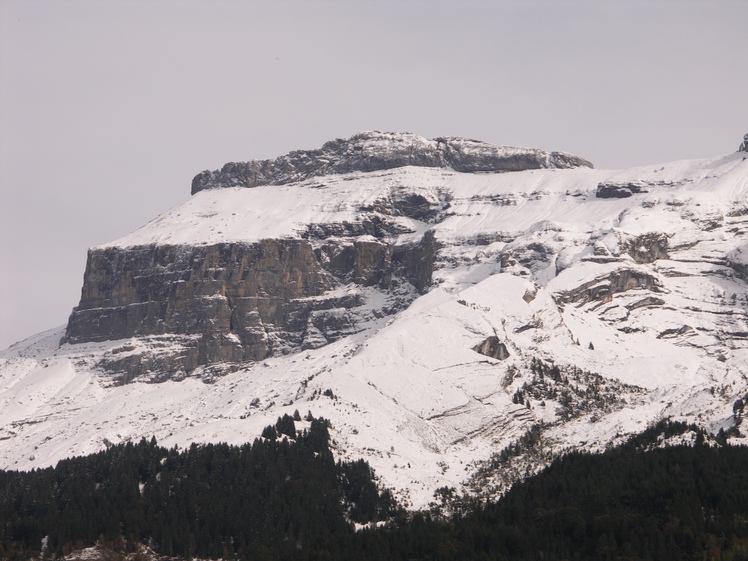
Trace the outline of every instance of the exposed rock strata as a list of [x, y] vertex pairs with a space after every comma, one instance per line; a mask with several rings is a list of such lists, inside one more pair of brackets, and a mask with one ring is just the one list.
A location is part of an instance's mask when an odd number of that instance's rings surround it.
[[627, 198], [635, 194], [649, 192], [645, 189], [646, 185], [642, 180], [622, 183], [614, 182], [602, 182], [597, 186], [596, 197], [605, 199], [610, 198]]
[[607, 303], [611, 301], [614, 294], [631, 290], [643, 289], [653, 292], [659, 292], [663, 290], [661, 282], [654, 276], [646, 271], [628, 268], [620, 268], [603, 277], [599, 277], [585, 283], [571, 290], [554, 295], [558, 303], [572, 303], [582, 305], [591, 302]]
[[668, 251], [669, 245], [667, 235], [661, 232], [653, 232], [629, 238], [622, 241], [622, 249], [627, 252], [636, 263], [641, 264], [648, 264], [660, 259], [669, 259]]
[[726, 255], [726, 265], [734, 270], [738, 277], [748, 282], [748, 244], [744, 244], [737, 247]]
[[111, 358], [105, 366], [133, 377], [157, 367], [169, 373], [188, 372], [201, 365], [262, 359], [271, 354], [296, 349], [320, 346], [356, 331], [364, 301], [357, 291], [346, 293], [332, 290], [350, 285], [393, 290], [404, 283], [412, 284], [411, 292], [422, 292], [430, 285], [437, 245], [430, 231], [416, 244], [397, 245], [375, 239], [331, 240], [316, 246], [304, 239], [266, 240], [250, 244], [233, 243], [208, 246], [152, 246], [95, 249], [89, 252], [80, 305], [71, 314], [66, 333], [66, 342], [75, 343], [167, 335], [184, 336], [176, 342], [177, 352]]
[[499, 340], [497, 336], [494, 335], [487, 338], [481, 343], [472, 348], [473, 350], [479, 354], [500, 360], [506, 360], [510, 355], [504, 343]]
[[338, 139], [325, 143], [320, 149], [294, 151], [275, 159], [227, 163], [220, 170], [200, 172], [192, 181], [192, 194], [205, 189], [228, 187], [249, 187], [284, 184], [325, 175], [377, 171], [406, 166], [448, 168], [461, 172], [491, 172], [551, 168], [594, 167], [587, 160], [562, 152], [547, 152], [536, 149], [498, 146], [474, 140], [454, 137], [442, 137], [429, 140], [414, 134], [402, 133], [390, 133], [374, 131], [357, 134], [348, 139]]

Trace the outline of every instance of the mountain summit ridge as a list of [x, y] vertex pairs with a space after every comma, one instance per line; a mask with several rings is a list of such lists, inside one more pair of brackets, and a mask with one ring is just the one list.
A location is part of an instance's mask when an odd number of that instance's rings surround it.
[[594, 167], [587, 160], [562, 152], [547, 152], [537, 149], [495, 145], [480, 141], [457, 137], [439, 137], [432, 140], [410, 133], [369, 131], [357, 134], [347, 139], [335, 139], [314, 150], [297, 150], [274, 159], [227, 163], [220, 170], [200, 172], [192, 181], [192, 195], [204, 189], [232, 187], [254, 187], [262, 185], [282, 185], [314, 177], [355, 172], [372, 172], [407, 166], [449, 168], [459, 172], [495, 172], [550, 168]]

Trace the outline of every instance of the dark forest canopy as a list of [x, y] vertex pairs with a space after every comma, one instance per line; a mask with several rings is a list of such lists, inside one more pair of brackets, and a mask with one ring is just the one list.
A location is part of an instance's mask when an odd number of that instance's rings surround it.
[[[123, 554], [145, 542], [162, 555], [233, 559], [343, 560], [644, 559], [748, 559], [748, 448], [698, 444], [650, 449], [655, 439], [696, 429], [691, 426], [667, 423], [653, 427], [624, 446], [601, 454], [571, 453], [553, 462], [544, 472], [516, 485], [499, 502], [473, 506], [468, 514], [442, 519], [425, 512], [408, 513], [395, 507], [389, 494], [378, 489], [367, 462], [335, 463], [329, 448], [328, 423], [321, 419], [313, 420], [305, 432], [290, 429], [294, 419], [283, 417], [252, 444], [237, 447], [224, 444], [194, 445], [183, 451], [159, 447], [154, 440], [118, 445], [96, 455], [62, 461], [56, 467], [25, 473], [0, 471], [0, 558], [25, 559], [39, 554], [43, 537], [48, 536], [46, 555], [55, 557], [95, 543]], [[355, 532], [351, 521], [390, 520], [386, 527]]]
[[76, 549], [100, 542], [120, 551], [139, 543], [151, 543], [160, 554], [182, 556], [260, 558], [272, 551], [272, 557], [285, 557], [298, 550], [313, 551], [323, 542], [347, 536], [352, 532], [349, 521], [364, 522], [390, 516], [392, 501], [388, 492], [379, 492], [367, 462], [336, 463], [329, 448], [328, 421], [312, 418], [308, 430], [297, 433], [293, 417], [286, 415], [262, 434], [269, 436], [242, 446], [219, 444], [193, 445], [182, 451], [157, 446], [156, 439], [114, 446], [95, 455], [64, 460], [55, 467], [26, 473], [0, 471], [0, 545], [0, 558], [23, 559], [39, 554], [43, 537], [48, 536], [48, 553], [54, 556], [67, 554]]

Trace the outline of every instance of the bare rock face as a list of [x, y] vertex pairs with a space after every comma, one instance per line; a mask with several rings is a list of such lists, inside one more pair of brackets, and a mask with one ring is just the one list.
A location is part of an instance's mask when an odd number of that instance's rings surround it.
[[667, 236], [660, 232], [652, 232], [622, 240], [622, 247], [632, 258], [636, 263], [641, 264], [653, 263], [656, 260], [669, 258], [668, 249], [669, 245]]
[[474, 351], [485, 356], [486, 356], [500, 360], [506, 360], [510, 355], [504, 343], [499, 340], [496, 335], [487, 337], [482, 343], [473, 347]]
[[630, 197], [634, 194], [643, 193], [647, 193], [646, 184], [642, 180], [622, 183], [614, 182], [602, 182], [597, 186], [596, 197], [605, 199], [610, 198], [626, 198]]
[[739, 278], [743, 279], [744, 281], [748, 282], [748, 244], [742, 244], [730, 252], [726, 256], [726, 265], [733, 269]]
[[662, 283], [648, 271], [630, 268], [622, 267], [605, 276], [594, 279], [566, 292], [555, 295], [556, 301], [563, 304], [572, 303], [581, 305], [591, 302], [609, 303], [615, 294], [628, 291], [641, 289], [653, 292], [662, 292]]
[[89, 252], [80, 303], [70, 315], [65, 341], [72, 343], [151, 337], [178, 350], [173, 352], [123, 353], [109, 358], [102, 366], [121, 375], [125, 381], [157, 369], [166, 375], [192, 372], [196, 367], [221, 362], [259, 361], [270, 355], [319, 346], [358, 331], [363, 314], [360, 294], [331, 292], [338, 287], [354, 285], [392, 291], [407, 285], [412, 296], [392, 299], [392, 307], [404, 305], [430, 285], [437, 246], [430, 231], [416, 244], [398, 245], [376, 240], [331, 241], [316, 248], [305, 239], [272, 239], [250, 244], [231, 243], [208, 246], [151, 246], [95, 249]]
[[547, 152], [535, 149], [498, 146], [479, 141], [453, 137], [442, 137], [431, 140], [410, 133], [390, 133], [375, 131], [357, 134], [348, 139], [336, 139], [315, 150], [294, 151], [273, 160], [253, 160], [248, 162], [228, 163], [219, 170], [201, 172], [192, 180], [192, 194], [207, 189], [230, 187], [249, 187], [284, 184], [325, 175], [375, 171], [407, 166], [449, 168], [459, 172], [517, 171], [546, 168], [593, 167], [591, 163], [579, 157], [560, 152]]
[[741, 145], [739, 149], [739, 151], [743, 151], [748, 152], [748, 135], [747, 133], [744, 137], [743, 143]]

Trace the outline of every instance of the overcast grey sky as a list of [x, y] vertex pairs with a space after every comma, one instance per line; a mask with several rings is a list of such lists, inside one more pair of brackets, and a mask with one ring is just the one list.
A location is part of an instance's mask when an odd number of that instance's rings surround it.
[[87, 248], [123, 236], [189, 196], [191, 178], [202, 169], [216, 169], [226, 162], [278, 156], [293, 149], [315, 148], [330, 139], [372, 129], [410, 131], [427, 137], [457, 134], [490, 142], [572, 152], [591, 160], [598, 168], [619, 168], [678, 159], [708, 157], [736, 150], [748, 128], [748, 1], [629, 0], [479, 1], [400, 0], [150, 1], [0, 1], [0, 348], [40, 331], [65, 323], [80, 294]]

